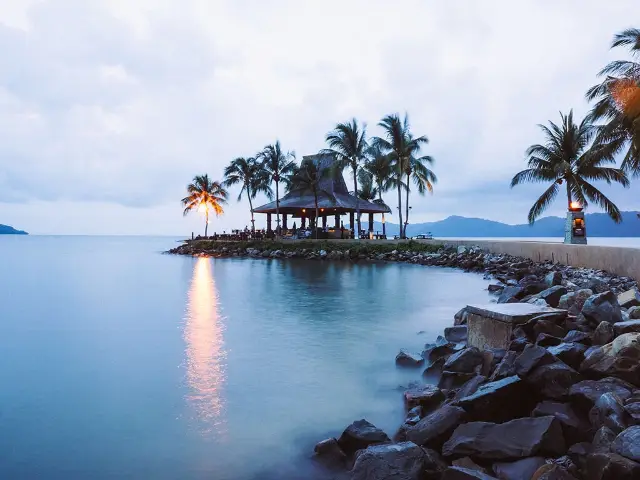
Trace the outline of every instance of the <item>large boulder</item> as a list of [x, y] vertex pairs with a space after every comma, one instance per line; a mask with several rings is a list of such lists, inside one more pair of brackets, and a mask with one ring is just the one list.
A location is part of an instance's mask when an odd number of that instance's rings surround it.
[[[615, 336], [618, 336], [623, 334], [628, 333], [640, 332], [640, 320], [630, 320], [628, 321], [620, 322], [613, 325]], [[640, 308], [640, 307], [633, 307], [636, 308]]]
[[512, 376], [516, 374], [515, 363], [518, 356], [518, 353], [514, 351], [507, 351], [502, 359], [496, 366], [491, 375], [490, 380], [491, 382], [495, 381]]
[[611, 447], [615, 439], [616, 435], [611, 429], [605, 426], [601, 426], [595, 433], [591, 444], [590, 453], [607, 453], [611, 451]]
[[453, 433], [450, 439], [444, 444], [442, 453], [446, 457], [456, 457], [469, 456], [474, 459], [497, 460], [518, 459], [537, 455], [557, 457], [565, 453], [566, 449], [560, 422], [552, 416], [533, 418], [521, 418], [500, 424], [485, 422], [472, 422], [460, 425]]
[[551, 401], [543, 401], [536, 406], [532, 413], [532, 417], [552, 416], [559, 420], [562, 426], [564, 437], [568, 444], [573, 444], [591, 439], [591, 426], [584, 418], [576, 413], [570, 404]]
[[550, 287], [562, 285], [563, 279], [563, 277], [562, 272], [556, 271], [552, 271], [547, 274], [544, 279], [547, 286]]
[[640, 477], [640, 463], [631, 460], [615, 453], [593, 453], [587, 456], [586, 467], [587, 476], [585, 480], [638, 480]]
[[629, 308], [634, 307], [640, 306], [640, 292], [635, 288], [624, 292], [618, 295], [617, 300], [618, 303], [621, 307], [629, 309]]
[[450, 356], [445, 363], [443, 368], [447, 371], [461, 373], [474, 373], [483, 362], [483, 356], [481, 351], [475, 347], [468, 347]]
[[445, 405], [421, 419], [416, 425], [407, 428], [404, 433], [406, 439], [422, 446], [439, 449], [455, 429], [464, 419], [466, 415], [465, 410], [459, 407], [449, 405]]
[[497, 303], [516, 303], [522, 298], [526, 295], [523, 288], [519, 286], [507, 286], [498, 297]]
[[569, 473], [564, 467], [555, 463], [551, 463], [542, 466], [535, 472], [531, 478], [531, 480], [578, 480], [574, 476]]
[[636, 320], [640, 319], [640, 306], [635, 306], [628, 309], [627, 314], [629, 315], [629, 319], [632, 320]]
[[584, 358], [584, 355], [587, 349], [586, 345], [579, 343], [564, 343], [554, 346], [548, 347], [547, 351], [574, 369], [578, 370]]
[[594, 332], [592, 337], [592, 341], [593, 345], [605, 345], [611, 342], [615, 337], [614, 329], [614, 325], [606, 321], [602, 321], [596, 328]]
[[607, 392], [602, 395], [595, 403], [589, 414], [590, 421], [595, 430], [606, 427], [616, 434], [620, 433], [628, 427], [632, 419], [624, 408], [623, 401], [615, 393]]
[[547, 334], [562, 339], [567, 333], [565, 329], [554, 322], [549, 320], [539, 319], [533, 327], [533, 335], [536, 339], [540, 334]]
[[486, 474], [478, 470], [455, 466], [447, 468], [443, 474], [440, 480], [499, 480], [494, 477]]
[[613, 392], [624, 401], [631, 397], [634, 387], [629, 383], [614, 377], [608, 377], [600, 380], [584, 380], [572, 386], [569, 391], [569, 399], [572, 405], [581, 412], [588, 413], [597, 401], [604, 393]]
[[567, 294], [568, 292], [567, 288], [560, 285], [556, 285], [544, 290], [537, 295], [539, 299], [540, 298], [546, 301], [546, 303], [552, 307], [558, 307], [560, 300], [562, 296]]
[[455, 402], [476, 392], [481, 385], [487, 380], [487, 377], [480, 375], [476, 375], [463, 384], [458, 390], [455, 394], [453, 401]]
[[351, 474], [351, 480], [423, 480], [425, 471], [430, 460], [425, 450], [411, 442], [403, 442], [395, 444], [371, 445], [357, 455]]
[[532, 476], [541, 466], [546, 464], [545, 457], [530, 457], [512, 462], [500, 462], [494, 463], [492, 467], [495, 474], [499, 479], [518, 480], [531, 480]]
[[558, 360], [544, 348], [536, 345], [529, 344], [525, 346], [523, 352], [518, 357], [515, 362], [516, 373], [521, 376], [527, 376], [536, 366], [553, 363]]
[[467, 321], [468, 313], [465, 306], [465, 308], [463, 308], [454, 315], [454, 325], [458, 326], [459, 325], [466, 325]]
[[632, 426], [619, 433], [615, 439], [612, 446], [612, 451], [633, 461], [640, 462], [640, 426]]
[[444, 336], [446, 340], [452, 343], [459, 343], [466, 342], [467, 340], [468, 327], [465, 325], [460, 325], [458, 326], [448, 327], [444, 329]]
[[409, 352], [405, 350], [401, 350], [396, 357], [395, 361], [396, 365], [408, 367], [417, 367], [421, 366], [424, 362], [424, 358], [420, 354]]
[[551, 364], [541, 365], [537, 367], [526, 377], [526, 381], [534, 387], [533, 390], [543, 397], [549, 399], [561, 400], [567, 397], [571, 387], [582, 380], [581, 375], [569, 366], [560, 361]]
[[501, 422], [528, 415], [536, 403], [537, 396], [522, 379], [515, 375], [500, 380], [482, 385], [471, 395], [459, 399], [456, 403], [468, 413], [470, 419], [495, 422]]
[[563, 342], [570, 343], [580, 343], [589, 346], [592, 344], [592, 338], [591, 334], [577, 330], [572, 330], [567, 333], [563, 339]]
[[357, 450], [364, 449], [371, 445], [383, 443], [391, 441], [387, 434], [363, 418], [354, 422], [346, 428], [338, 440], [338, 444], [343, 451], [349, 456], [354, 454]]
[[593, 295], [586, 300], [582, 309], [582, 313], [586, 320], [594, 327], [605, 321], [611, 323], [616, 323], [622, 321], [621, 309], [616, 297], [611, 291], [609, 291], [599, 294]]
[[582, 289], [574, 292], [570, 292], [565, 295], [563, 295], [559, 301], [558, 308], [562, 309], [567, 310], [570, 315], [576, 315], [580, 313], [586, 300], [593, 295], [592, 291], [588, 289]]
[[428, 410], [440, 404], [444, 399], [444, 393], [437, 387], [433, 385], [426, 385], [424, 386], [414, 386], [405, 391], [404, 395], [405, 405], [408, 410], [414, 407], [419, 406], [426, 410]]
[[580, 367], [580, 371], [588, 375], [592, 375], [597, 377], [612, 376], [618, 377], [632, 383], [637, 386], [640, 386], [640, 333], [628, 333], [619, 336], [612, 342], [596, 349], [587, 356]]
[[334, 438], [329, 438], [318, 443], [314, 448], [314, 452], [315, 454], [314, 459], [331, 468], [344, 468], [347, 464], [347, 457], [338, 444], [337, 440]]
[[636, 424], [640, 424], [640, 400], [637, 401], [627, 402], [624, 407], [626, 411], [631, 417]]

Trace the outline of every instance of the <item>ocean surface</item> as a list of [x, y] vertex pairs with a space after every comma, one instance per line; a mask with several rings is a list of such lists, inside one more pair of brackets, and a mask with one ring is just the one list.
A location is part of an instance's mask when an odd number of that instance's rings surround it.
[[309, 459], [315, 442], [339, 433], [352, 421], [364, 417], [392, 435], [403, 419], [402, 387], [420, 379], [420, 370], [399, 370], [393, 359], [401, 347], [419, 351], [452, 323], [454, 313], [468, 303], [488, 303], [487, 282], [479, 275], [453, 270], [407, 265], [356, 265], [348, 263], [238, 259], [187, 258], [160, 254], [177, 243], [174, 238], [0, 236], [0, 479], [311, 479], [320, 474]]

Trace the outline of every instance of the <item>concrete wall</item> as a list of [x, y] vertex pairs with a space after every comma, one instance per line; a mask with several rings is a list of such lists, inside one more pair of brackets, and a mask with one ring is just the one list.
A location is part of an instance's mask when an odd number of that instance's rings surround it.
[[[471, 246], [477, 246], [493, 253], [507, 254], [527, 258], [539, 262], [550, 261], [573, 266], [605, 270], [617, 275], [630, 277], [640, 281], [640, 249], [624, 247], [592, 246], [588, 245], [567, 245], [560, 243], [551, 243], [502, 240], [498, 241], [476, 240], [459, 240], [433, 239], [435, 240], [413, 240], [414, 242], [432, 244], [449, 244]], [[407, 242], [402, 240], [366, 240], [367, 243], [376, 244], [385, 244]], [[329, 240], [330, 243], [334, 242], [344, 244], [361, 242], [358, 240]]]

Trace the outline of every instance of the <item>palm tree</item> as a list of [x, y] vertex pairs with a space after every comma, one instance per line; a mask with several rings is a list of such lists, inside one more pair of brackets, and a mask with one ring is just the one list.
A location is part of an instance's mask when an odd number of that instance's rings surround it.
[[596, 102], [590, 114], [591, 122], [604, 121], [599, 136], [601, 142], [616, 144], [619, 152], [628, 147], [620, 168], [636, 176], [640, 176], [640, 62], [633, 60], [640, 60], [640, 29], [632, 28], [619, 33], [614, 38], [611, 48], [622, 47], [628, 47], [631, 54], [632, 60], [619, 60], [611, 62], [599, 72], [599, 76], [606, 76], [602, 83], [591, 88], [587, 93], [587, 98]]
[[226, 204], [228, 193], [223, 187], [220, 182], [210, 180], [207, 174], [195, 176], [190, 184], [187, 186], [188, 196], [181, 200], [184, 207], [183, 215], [187, 215], [192, 210], [196, 208], [205, 213], [205, 229], [204, 236], [207, 238], [209, 218], [209, 210], [212, 209], [217, 216], [223, 214], [223, 210], [222, 205]]
[[257, 156], [261, 161], [262, 167], [272, 182], [275, 182], [276, 190], [276, 213], [277, 231], [280, 232], [279, 201], [279, 185], [282, 180], [286, 181], [288, 175], [292, 173], [296, 165], [294, 152], [284, 152], [281, 148], [280, 142], [276, 140], [275, 144], [267, 145]]
[[290, 181], [289, 186], [291, 192], [297, 191], [301, 196], [310, 191], [314, 197], [315, 212], [314, 223], [314, 233], [317, 240], [317, 223], [319, 215], [319, 206], [318, 197], [321, 192], [333, 199], [333, 193], [322, 188], [322, 180], [327, 176], [333, 174], [332, 169], [320, 169], [316, 163], [312, 160], [302, 161], [301, 166], [294, 166], [289, 178]]
[[[366, 158], [367, 143], [366, 140], [366, 125], [359, 126], [357, 121], [354, 117], [350, 122], [337, 124], [333, 131], [329, 132], [326, 136], [326, 141], [330, 148], [322, 151], [322, 153], [335, 155], [338, 169], [343, 169], [349, 167], [352, 171], [354, 186], [354, 192], [358, 192], [358, 168], [363, 163]], [[361, 230], [361, 224], [359, 203], [359, 199], [356, 194], [356, 209], [357, 223], [356, 238], [358, 238]]]
[[422, 144], [429, 143], [425, 135], [415, 139], [409, 133], [408, 138], [407, 146], [411, 153], [404, 157], [404, 163], [403, 170], [406, 177], [405, 190], [406, 188], [406, 200], [405, 204], [406, 212], [404, 228], [405, 236], [408, 223], [409, 223], [409, 203], [410, 183], [412, 179], [420, 195], [424, 195], [426, 191], [433, 193], [433, 184], [437, 182], [437, 178], [433, 171], [429, 169], [427, 165], [433, 165], [434, 159], [430, 156], [415, 157]]
[[529, 211], [528, 220], [532, 224], [552, 202], [557, 195], [561, 184], [566, 183], [567, 204], [570, 209], [574, 199], [586, 208], [588, 199], [602, 207], [615, 222], [621, 222], [621, 215], [618, 207], [589, 181], [605, 181], [608, 185], [615, 181], [627, 187], [629, 183], [627, 176], [621, 169], [603, 166], [615, 162], [614, 157], [617, 146], [609, 144], [591, 143], [597, 128], [590, 124], [588, 116], [578, 125], [574, 123], [572, 110], [567, 116], [561, 114], [562, 124], [559, 126], [549, 121], [550, 127], [540, 125], [546, 139], [545, 145], [536, 144], [527, 148], [528, 168], [516, 174], [511, 181], [511, 187], [526, 182], [553, 182], [551, 186], [540, 196]]
[[236, 200], [240, 201], [243, 193], [245, 193], [249, 201], [251, 215], [252, 231], [255, 231], [255, 224], [254, 213], [252, 205], [252, 200], [254, 200], [259, 192], [265, 193], [271, 199], [272, 193], [269, 176], [256, 159], [252, 157], [246, 158], [240, 157], [231, 161], [224, 171], [225, 180], [224, 186], [232, 186], [240, 183], [242, 187]]
[[[358, 181], [360, 185], [360, 188], [357, 193], [357, 198], [368, 202], [373, 202], [378, 203], [378, 190], [374, 182], [372, 177], [369, 173], [362, 169], [361, 169], [358, 176]], [[358, 212], [359, 217], [358, 220], [358, 225], [360, 225], [361, 219], [361, 212]]]
[[[382, 199], [382, 193], [388, 191], [391, 186], [391, 182], [392, 170], [390, 157], [386, 155], [376, 146], [371, 146], [367, 152], [368, 159], [361, 172], [369, 177], [376, 186], [376, 190], [378, 194], [378, 198], [376, 203], [386, 206]], [[383, 211], [382, 216], [382, 223], [383, 235], [386, 235], [385, 213]], [[359, 181], [362, 183], [362, 179]]]

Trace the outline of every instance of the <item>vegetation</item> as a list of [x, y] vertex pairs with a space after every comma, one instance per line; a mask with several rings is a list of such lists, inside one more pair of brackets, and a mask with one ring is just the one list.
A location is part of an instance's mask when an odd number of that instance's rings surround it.
[[299, 167], [294, 167], [293, 171], [290, 177], [290, 189], [300, 191], [302, 195], [306, 191], [311, 191], [313, 195], [315, 208], [314, 225], [314, 232], [317, 240], [318, 230], [317, 222], [319, 217], [319, 212], [318, 195], [322, 192], [330, 197], [334, 196], [331, 192], [327, 191], [322, 188], [322, 183], [323, 177], [331, 174], [330, 170], [321, 171], [315, 163], [311, 161], [303, 161]]
[[279, 198], [279, 185], [281, 181], [287, 183], [296, 166], [294, 152], [284, 152], [281, 148], [280, 142], [276, 140], [275, 144], [267, 145], [258, 155], [262, 163], [262, 167], [271, 180], [275, 183], [276, 205], [276, 214], [277, 230], [280, 231]]
[[205, 213], [205, 237], [207, 236], [209, 220], [209, 211], [213, 210], [217, 217], [223, 213], [223, 206], [226, 202], [229, 194], [219, 182], [210, 180], [207, 174], [195, 176], [192, 182], [187, 186], [188, 196], [182, 199], [182, 203], [184, 207], [183, 215], [187, 215], [192, 209], [197, 209]]
[[[361, 184], [368, 181], [374, 183], [378, 197], [375, 202], [386, 207], [382, 197], [382, 193], [387, 192], [391, 185], [392, 169], [390, 157], [382, 152], [377, 146], [370, 146], [367, 152], [368, 159], [360, 173], [360, 180]], [[383, 235], [386, 235], [386, 228], [385, 215], [383, 211], [382, 216], [382, 223]], [[359, 198], [363, 198], [361, 194]]]
[[588, 199], [601, 206], [615, 222], [621, 222], [620, 209], [589, 181], [604, 181], [609, 184], [616, 182], [628, 187], [629, 181], [621, 169], [604, 166], [615, 162], [614, 157], [616, 146], [611, 144], [591, 143], [597, 128], [590, 124], [588, 118], [583, 120], [579, 126], [574, 123], [572, 111], [567, 116], [561, 114], [562, 124], [559, 126], [550, 121], [550, 127], [540, 125], [546, 140], [545, 145], [537, 144], [530, 146], [527, 150], [529, 168], [516, 174], [511, 181], [511, 187], [526, 182], [552, 182], [551, 186], [540, 196], [529, 211], [528, 219], [531, 224], [550, 205], [557, 195], [562, 184], [566, 185], [567, 205], [569, 209], [574, 199], [586, 208]]
[[266, 194], [270, 199], [272, 196], [272, 191], [270, 185], [270, 180], [265, 170], [262, 166], [255, 158], [251, 157], [248, 158], [240, 157], [233, 160], [224, 170], [225, 181], [223, 182], [225, 186], [242, 185], [237, 200], [240, 201], [244, 192], [249, 202], [251, 217], [252, 231], [255, 231], [255, 222], [252, 202], [256, 197], [259, 192]]

